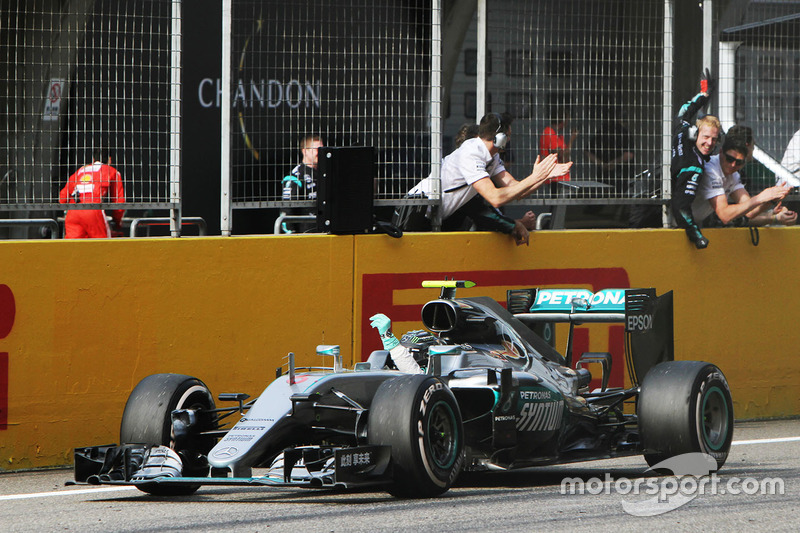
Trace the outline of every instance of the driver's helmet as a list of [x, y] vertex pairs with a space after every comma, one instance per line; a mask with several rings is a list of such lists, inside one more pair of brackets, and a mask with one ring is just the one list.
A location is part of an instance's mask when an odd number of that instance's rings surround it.
[[427, 363], [428, 351], [428, 347], [432, 345], [439, 344], [439, 339], [428, 331], [424, 330], [413, 330], [406, 333], [400, 338], [400, 344], [409, 349], [410, 352], [419, 365]]
[[502, 333], [500, 341], [504, 349], [502, 353], [506, 356], [515, 359], [521, 359], [525, 356], [525, 352], [518, 342], [515, 341], [514, 337], [505, 332]]

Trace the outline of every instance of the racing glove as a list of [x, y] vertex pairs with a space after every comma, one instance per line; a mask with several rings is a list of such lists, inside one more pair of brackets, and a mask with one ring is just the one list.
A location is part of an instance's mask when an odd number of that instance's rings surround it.
[[399, 345], [399, 341], [394, 335], [391, 330], [391, 319], [385, 315], [380, 313], [370, 317], [370, 325], [378, 330], [382, 342], [385, 349], [390, 351]]
[[706, 68], [704, 72], [701, 74], [700, 89], [701, 92], [709, 95], [713, 92], [716, 84], [714, 79], [712, 77], [708, 68]]
[[289, 174], [282, 179], [282, 184], [283, 188], [282, 195], [282, 200], [290, 200], [299, 198], [301, 192], [303, 188], [303, 183], [296, 176]]

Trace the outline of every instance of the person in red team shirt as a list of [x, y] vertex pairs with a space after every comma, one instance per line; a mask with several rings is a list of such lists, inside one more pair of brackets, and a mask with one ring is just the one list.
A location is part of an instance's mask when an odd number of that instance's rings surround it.
[[[100, 162], [100, 157], [95, 156], [94, 161], [78, 169], [75, 173], [71, 175], [65, 187], [61, 190], [59, 199], [60, 203], [99, 203], [103, 202], [120, 203], [125, 203], [124, 190], [121, 175], [111, 164], [111, 157], [108, 158], [108, 165]], [[68, 210], [65, 220], [65, 238], [108, 238], [112, 236], [105, 212], [99, 210]], [[116, 230], [120, 231], [124, 210], [114, 210], [110, 212]]]
[[[569, 163], [571, 160], [571, 148], [578, 135], [578, 130], [572, 129], [569, 141], [565, 141], [561, 131], [565, 130], [569, 124], [570, 116], [569, 110], [560, 106], [553, 109], [551, 116], [550, 124], [546, 127], [540, 136], [539, 141], [539, 148], [540, 156], [544, 157], [552, 153], [558, 154], [558, 163]], [[569, 181], [570, 177], [569, 172], [563, 176], [549, 178], [545, 183], [554, 183], [558, 181]]]

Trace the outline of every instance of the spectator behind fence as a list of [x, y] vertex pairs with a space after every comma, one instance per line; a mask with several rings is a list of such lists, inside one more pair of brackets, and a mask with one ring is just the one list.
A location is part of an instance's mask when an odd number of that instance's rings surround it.
[[[550, 123], [543, 131], [539, 139], [539, 155], [545, 157], [551, 154], [556, 154], [558, 158], [558, 162], [564, 164], [571, 162], [571, 149], [578, 135], [578, 129], [572, 129], [569, 141], [565, 142], [563, 135], [559, 132], [566, 129], [570, 121], [570, 111], [564, 106], [555, 106], [551, 112]], [[570, 181], [570, 175], [567, 171], [565, 175], [548, 178], [547, 183], [555, 183], [559, 181]]]
[[598, 130], [589, 141], [589, 145], [585, 153], [590, 162], [595, 165], [593, 177], [603, 183], [613, 186], [617, 193], [625, 191], [628, 181], [632, 178], [630, 162], [634, 159], [631, 136], [624, 117], [620, 114], [615, 114], [612, 118], [603, 122]]
[[465, 123], [460, 128], [456, 134], [454, 138], [454, 149], [458, 149], [466, 140], [478, 137], [479, 133], [479, 125], [475, 124]]
[[292, 171], [283, 180], [283, 200], [294, 200], [301, 199], [316, 200], [316, 179], [315, 175], [318, 165], [318, 149], [324, 146], [322, 137], [315, 134], [304, 136], [299, 145], [301, 156], [301, 163], [294, 167]]
[[681, 108], [678, 115], [678, 123], [673, 140], [671, 166], [672, 194], [671, 206], [673, 215], [679, 228], [684, 229], [689, 239], [699, 249], [705, 249], [708, 244], [692, 214], [692, 206], [705, 163], [708, 161], [716, 146], [721, 129], [718, 117], [707, 115], [697, 120], [693, 126], [690, 121], [707, 102], [713, 87], [708, 68], [701, 79], [701, 91]]
[[510, 124], [506, 124], [499, 113], [490, 113], [481, 118], [478, 138], [468, 139], [457, 149], [443, 160], [441, 171], [442, 197], [442, 230], [455, 231], [467, 229], [473, 226], [480, 231], [497, 231], [512, 235], [517, 245], [528, 244], [529, 232], [522, 221], [509, 218], [500, 213], [499, 208], [515, 200], [525, 197], [541, 186], [546, 179], [561, 176], [569, 171], [571, 163], [559, 164], [555, 153], [541, 160], [538, 155], [531, 174], [519, 182], [505, 169], [499, 155], [510, 140]]
[[794, 133], [794, 134], [786, 148], [781, 161], [781, 165], [798, 177], [800, 177], [800, 129]]
[[[103, 156], [100, 152], [93, 155], [93, 162], [83, 166], [70, 176], [66, 185], [59, 193], [59, 202], [67, 204], [84, 203], [125, 203], [124, 187], [120, 173], [111, 164], [113, 160], [109, 156], [106, 164], [100, 162]], [[69, 239], [78, 238], [112, 238], [112, 231], [104, 211], [99, 209], [87, 210], [75, 210], [67, 210], [65, 221], [65, 238]], [[110, 212], [115, 234], [121, 234], [121, 227], [124, 210], [111, 210]]]
[[[282, 181], [282, 200], [286, 201], [295, 200], [316, 200], [317, 191], [316, 176], [318, 165], [318, 151], [324, 144], [322, 137], [316, 134], [311, 134], [302, 138], [299, 144], [301, 156], [301, 161]], [[288, 215], [310, 215], [315, 213], [314, 208], [289, 208], [282, 211]], [[282, 229], [287, 233], [292, 233], [285, 221]]]
[[795, 225], [798, 214], [780, 205], [780, 201], [787, 195], [790, 189], [785, 183], [765, 189], [755, 197], [750, 197], [741, 181], [738, 170], [744, 166], [749, 152], [746, 136], [735, 134], [726, 137], [720, 154], [712, 156], [706, 165], [697, 190], [697, 194], [692, 206], [693, 218], [699, 223], [715, 215], [721, 225], [751, 225], [758, 226], [770, 224]]

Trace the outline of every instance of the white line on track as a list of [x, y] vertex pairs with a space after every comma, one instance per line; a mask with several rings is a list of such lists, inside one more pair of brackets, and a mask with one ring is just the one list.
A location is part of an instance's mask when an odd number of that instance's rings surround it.
[[734, 441], [730, 444], [735, 445], [765, 444], [788, 442], [793, 442], [800, 441], [800, 437], [785, 437], [783, 438], [757, 439], [753, 440]]
[[80, 494], [88, 494], [100, 492], [108, 492], [130, 490], [134, 490], [137, 488], [133, 486], [121, 486], [119, 487], [102, 487], [86, 489], [66, 489], [61, 491], [57, 491], [22, 494], [0, 495], [0, 501], [7, 500], [25, 499], [58, 496], [62, 496]]
[[[0, 501], [11, 500], [39, 498], [43, 497], [64, 496], [80, 494], [89, 494], [101, 492], [109, 492], [131, 490], [136, 490], [135, 486], [114, 486], [112, 487], [102, 487], [82, 489], [67, 489], [60, 491], [56, 491], [35, 493], [6, 495], [0, 495]], [[791, 442], [796, 442], [800, 441], [800, 437], [785, 437], [781, 438], [775, 438], [733, 441], [730, 445], [741, 445], [764, 444]]]

